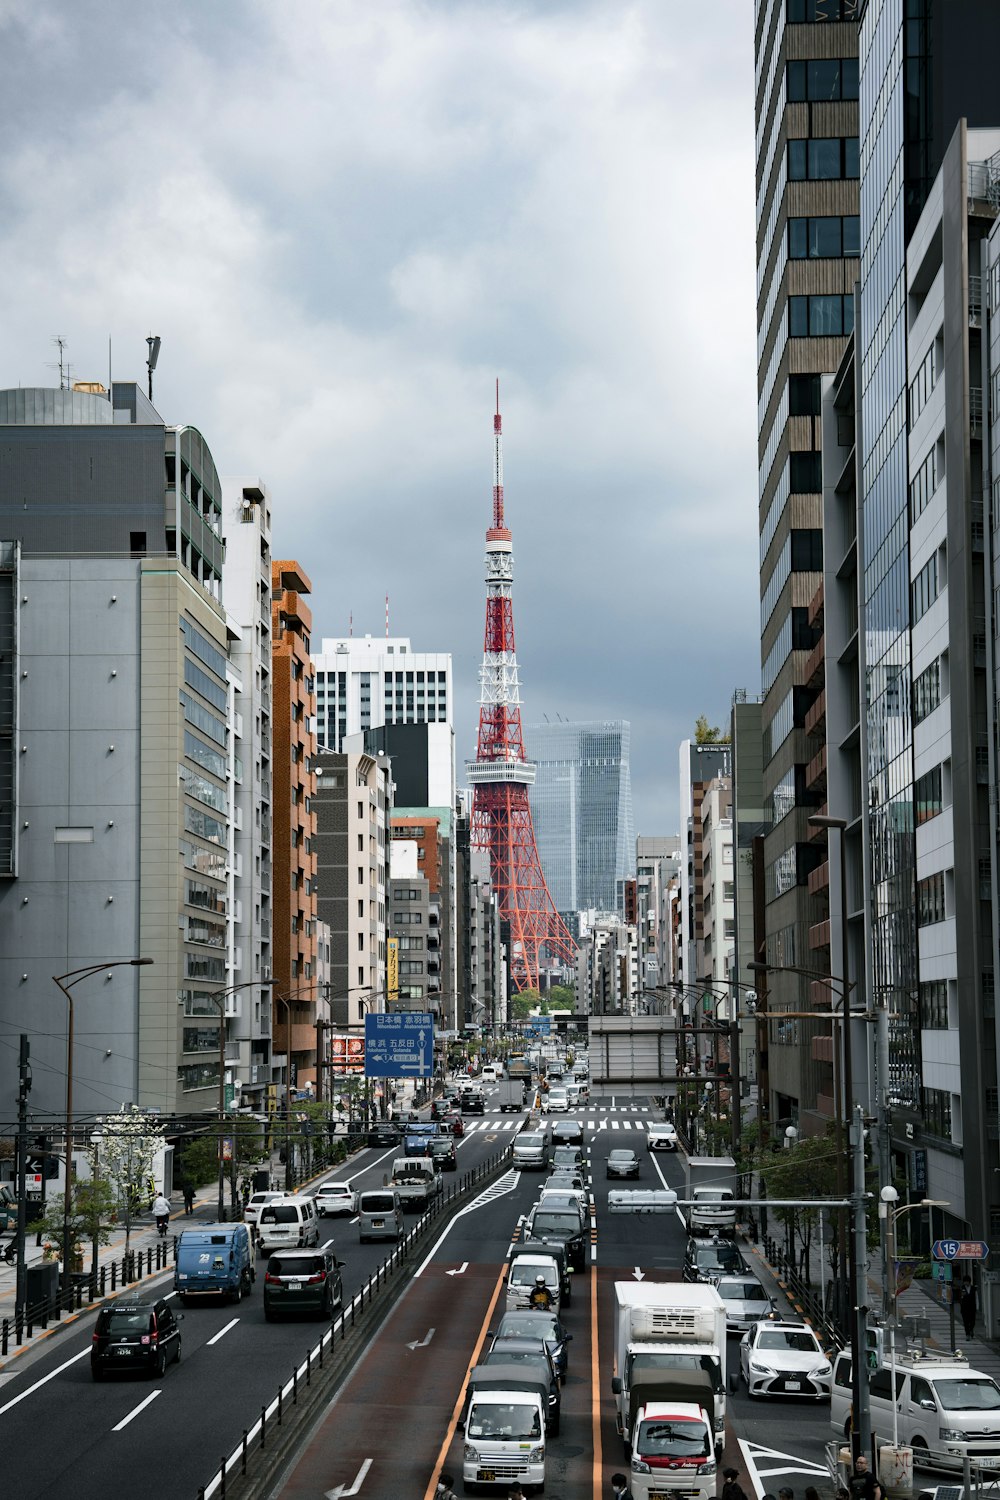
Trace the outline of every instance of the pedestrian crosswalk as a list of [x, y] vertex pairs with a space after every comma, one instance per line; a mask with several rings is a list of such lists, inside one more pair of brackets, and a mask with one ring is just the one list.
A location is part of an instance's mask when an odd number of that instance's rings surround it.
[[[624, 1117], [618, 1118], [610, 1109], [601, 1115], [587, 1118], [580, 1117], [580, 1122], [586, 1130], [592, 1132], [604, 1130], [640, 1131], [645, 1133], [649, 1121], [632, 1114], [628, 1107], [622, 1107]], [[465, 1121], [464, 1132], [466, 1136], [478, 1132], [515, 1132], [521, 1130], [524, 1124], [523, 1117], [506, 1115], [495, 1119], [485, 1119], [475, 1122]]]

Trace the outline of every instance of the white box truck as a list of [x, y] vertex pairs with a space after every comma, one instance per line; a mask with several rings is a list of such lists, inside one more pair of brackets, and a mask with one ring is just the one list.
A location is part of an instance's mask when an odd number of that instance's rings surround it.
[[635, 1375], [652, 1376], [655, 1371], [670, 1379], [672, 1372], [704, 1372], [710, 1380], [715, 1406], [713, 1415], [716, 1448], [720, 1453], [724, 1443], [727, 1396], [726, 1309], [715, 1287], [706, 1283], [657, 1283], [645, 1282], [616, 1282], [615, 1334], [612, 1391], [616, 1399], [618, 1431], [627, 1442], [632, 1386]]
[[736, 1164], [732, 1157], [687, 1157], [685, 1165], [686, 1199], [696, 1201], [685, 1209], [688, 1230], [693, 1235], [718, 1233], [730, 1235], [735, 1234], [736, 1210], [731, 1204], [736, 1194]]

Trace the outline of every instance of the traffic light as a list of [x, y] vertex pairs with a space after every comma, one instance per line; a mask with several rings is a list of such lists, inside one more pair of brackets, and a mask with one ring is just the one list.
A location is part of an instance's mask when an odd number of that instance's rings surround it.
[[39, 1173], [47, 1180], [52, 1180], [58, 1176], [58, 1158], [50, 1152], [50, 1140], [45, 1134], [35, 1136], [33, 1144], [37, 1151], [28, 1160], [29, 1169]]

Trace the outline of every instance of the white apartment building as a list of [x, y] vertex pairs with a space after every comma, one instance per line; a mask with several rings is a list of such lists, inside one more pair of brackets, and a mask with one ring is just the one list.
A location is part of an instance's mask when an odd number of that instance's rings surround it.
[[[228, 779], [231, 801], [232, 848], [228, 879], [228, 985], [270, 977], [271, 905], [271, 505], [266, 487], [256, 478], [227, 478], [223, 483], [223, 513], [225, 529], [224, 599], [229, 640], [230, 736]], [[232, 1085], [237, 1104], [261, 1107], [271, 1074], [270, 1061], [273, 1009], [268, 991], [249, 986], [226, 998], [226, 1083]]]
[[[715, 777], [707, 786], [701, 799], [702, 897], [701, 937], [698, 945], [700, 960], [697, 978], [718, 995], [722, 995], [731, 976], [735, 943], [732, 796], [731, 777]], [[728, 1009], [724, 1003], [718, 1007], [719, 1018], [725, 1018]]]

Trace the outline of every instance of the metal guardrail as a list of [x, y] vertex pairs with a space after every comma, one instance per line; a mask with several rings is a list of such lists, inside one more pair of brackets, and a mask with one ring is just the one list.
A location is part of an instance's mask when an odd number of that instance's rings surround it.
[[408, 1282], [398, 1274], [414, 1251], [431, 1233], [443, 1214], [454, 1212], [477, 1190], [510, 1166], [510, 1146], [462, 1176], [425, 1212], [350, 1301], [342, 1307], [338, 1318], [282, 1385], [269, 1405], [263, 1406], [256, 1422], [243, 1432], [241, 1443], [228, 1457], [222, 1455], [218, 1469], [198, 1493], [198, 1500], [231, 1500], [237, 1496], [244, 1500], [267, 1492], [279, 1467], [286, 1462], [288, 1449], [350, 1367], [363, 1340], [367, 1340]]
[[55, 1296], [27, 1305], [22, 1316], [4, 1318], [0, 1324], [0, 1357], [6, 1357], [12, 1347], [17, 1349], [32, 1338], [37, 1328], [47, 1329], [51, 1321], [59, 1322], [64, 1314], [77, 1312], [158, 1271], [166, 1269], [174, 1258], [176, 1250], [176, 1237], [131, 1252], [117, 1260], [101, 1265], [96, 1272], [73, 1273], [70, 1286], [61, 1289]]

